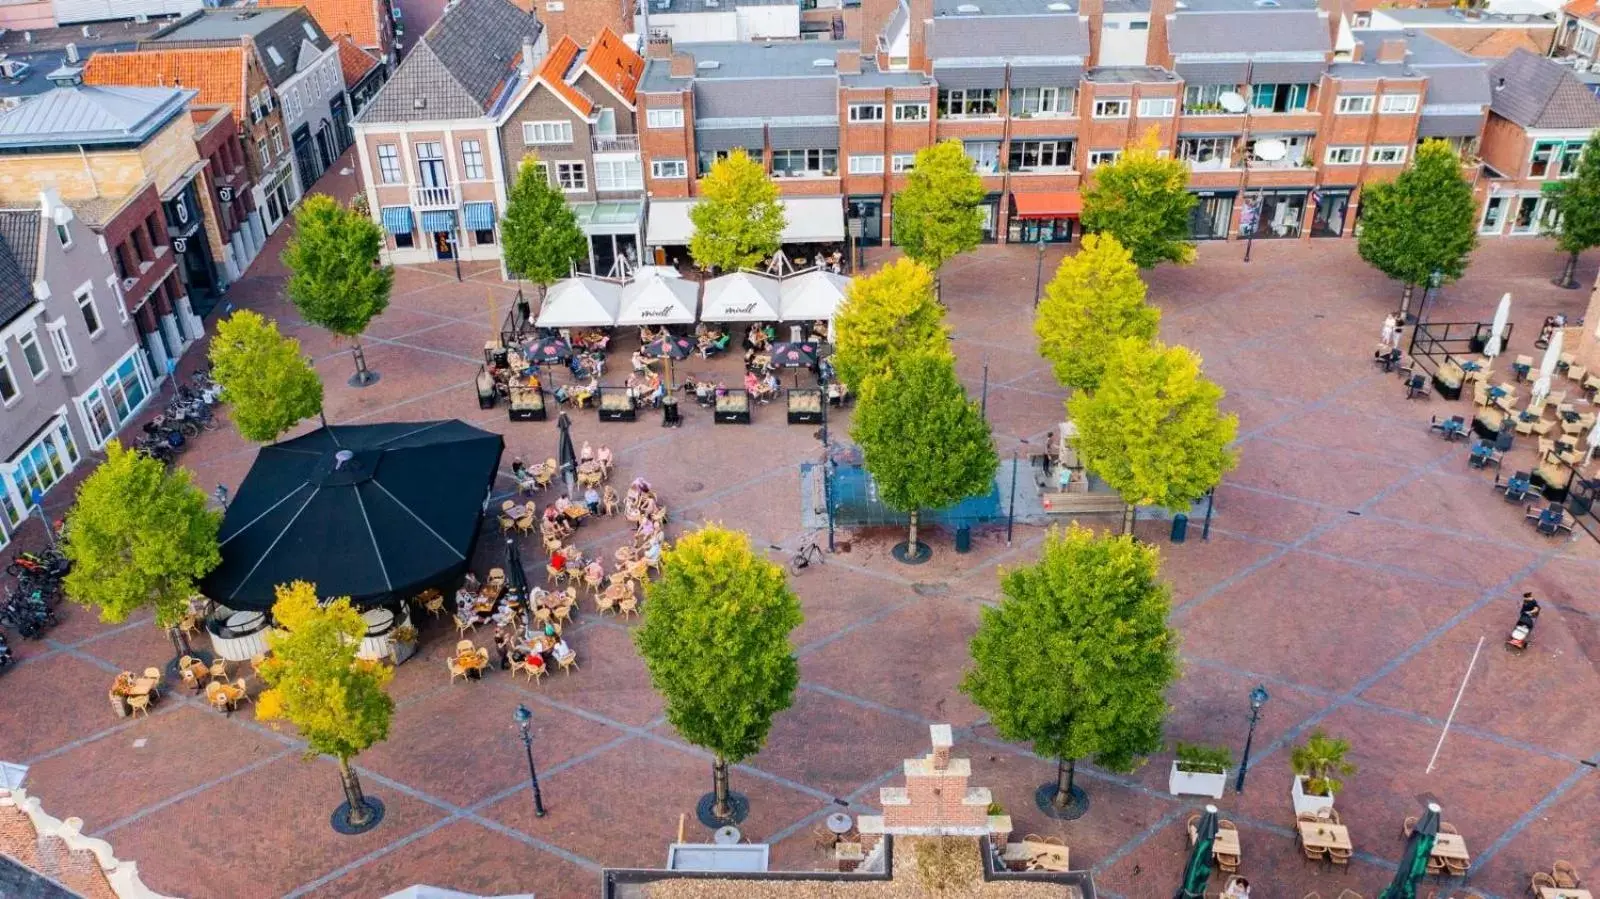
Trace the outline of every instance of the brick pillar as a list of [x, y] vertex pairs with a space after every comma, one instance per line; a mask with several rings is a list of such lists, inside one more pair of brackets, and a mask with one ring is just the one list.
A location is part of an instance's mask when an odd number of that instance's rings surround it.
[[953, 739], [951, 726], [947, 724], [930, 725], [932, 752], [931, 758], [934, 769], [943, 771], [947, 768], [953, 743]]

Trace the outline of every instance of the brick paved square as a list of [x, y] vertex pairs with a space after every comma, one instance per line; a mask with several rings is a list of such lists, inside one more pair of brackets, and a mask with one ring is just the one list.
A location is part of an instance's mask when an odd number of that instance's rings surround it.
[[[1168, 544], [1165, 520], [1141, 521], [1138, 535], [1161, 548], [1183, 638], [1184, 674], [1172, 690], [1166, 737], [1241, 748], [1251, 687], [1264, 680], [1273, 696], [1259, 723], [1247, 791], [1219, 803], [1245, 834], [1245, 872], [1266, 896], [1377, 894], [1400, 854], [1399, 821], [1431, 793], [1464, 833], [1478, 863], [1467, 885], [1487, 899], [1522, 895], [1530, 872], [1561, 856], [1600, 878], [1592, 825], [1598, 733], [1589, 719], [1600, 643], [1600, 544], [1538, 537], [1493, 489], [1493, 474], [1467, 469], [1464, 448], [1428, 434], [1428, 417], [1471, 413], [1468, 402], [1407, 401], [1396, 377], [1374, 370], [1367, 355], [1399, 290], [1360, 262], [1350, 242], [1319, 241], [1311, 246], [1262, 241], [1247, 265], [1237, 244], [1202, 244], [1196, 265], [1147, 272], [1164, 339], [1196, 349], [1241, 420], [1240, 466], [1218, 490], [1212, 540]], [[399, 704], [390, 741], [358, 760], [367, 788], [390, 804], [388, 820], [361, 838], [335, 837], [325, 822], [340, 798], [333, 764], [300, 761], [293, 730], [265, 731], [247, 708], [229, 720], [187, 700], [132, 723], [112, 718], [104, 692], [115, 669], [164, 664], [172, 649], [149, 622], [113, 628], [74, 608], [44, 642], [12, 641], [24, 664], [0, 677], [0, 758], [36, 763], [29, 782], [51, 813], [106, 827], [119, 856], [134, 858], [151, 887], [181, 897], [377, 896], [416, 882], [481, 892], [590, 897], [602, 865], [661, 865], [679, 819], [709, 785], [709, 759], [677, 742], [630, 641], [636, 622], [600, 621], [588, 597], [568, 634], [582, 668], [532, 686], [494, 671], [484, 683], [450, 685], [443, 661], [457, 637], [448, 620], [423, 620], [421, 654], [399, 667], [392, 688]], [[934, 560], [912, 569], [888, 559], [899, 529], [844, 529], [853, 550], [791, 579], [808, 617], [793, 639], [805, 650], [795, 706], [777, 718], [766, 748], [733, 775], [756, 805], [745, 834], [775, 840], [774, 867], [828, 867], [810, 831], [837, 796], [869, 814], [907, 757], [925, 753], [929, 722], [956, 723], [956, 748], [1024, 832], [1062, 835], [1111, 899], [1170, 896], [1183, 860], [1183, 823], [1199, 801], [1166, 796], [1167, 753], [1124, 778], [1081, 767], [1095, 806], [1079, 822], [1051, 822], [1032, 808], [1031, 792], [1054, 767], [998, 740], [956, 690], [979, 604], [997, 599], [997, 569], [1036, 558], [1044, 529], [1020, 521], [1008, 547], [1002, 526], [977, 528], [970, 555], [953, 553], [949, 531], [929, 529]], [[365, 343], [380, 384], [357, 391], [348, 346], [299, 321], [282, 296], [281, 231], [250, 275], [230, 288], [229, 302], [272, 315], [320, 361], [331, 422], [459, 418], [505, 434], [508, 455], [536, 462], [555, 453], [555, 423], [509, 423], [503, 409], [478, 410], [471, 383], [483, 346], [517, 292], [484, 263], [407, 269]], [[780, 564], [803, 537], [798, 465], [821, 456], [815, 427], [785, 425], [782, 405], [760, 407], [751, 426], [720, 426], [687, 402], [682, 429], [662, 429], [656, 412], [627, 424], [600, 424], [592, 410], [573, 413], [574, 439], [613, 447], [619, 483], [641, 475], [654, 482], [680, 528], [715, 520], [743, 529]], [[1033, 248], [989, 246], [950, 262], [940, 274], [961, 378], [976, 394], [989, 361], [988, 415], [1002, 456], [1033, 450], [1061, 422], [1063, 393], [1032, 349]], [[1338, 803], [1358, 841], [1351, 871], [1325, 871], [1301, 858], [1289, 827], [1287, 748], [1314, 725], [1351, 738], [1358, 771]], [[1534, 326], [1545, 313], [1579, 314], [1585, 297], [1548, 285], [1561, 260], [1541, 241], [1486, 241], [1463, 281], [1446, 287], [1431, 308], [1450, 320], [1486, 319], [1503, 291], [1515, 293], [1513, 352], [1528, 352]], [[239, 484], [257, 450], [226, 427], [199, 436], [183, 458], [203, 488]], [[551, 817], [534, 820], [509, 712], [521, 700], [535, 711]], [[1499, 649], [1523, 588], [1546, 602], [1532, 650], [1516, 658]], [[1487, 642], [1435, 771], [1423, 773], [1478, 637]], [[606, 556], [627, 537], [625, 521], [587, 524], [576, 542]], [[726, 380], [739, 374], [736, 355], [675, 368]], [[619, 330], [607, 381], [621, 381], [637, 336]], [[484, 538], [473, 564], [481, 570], [504, 559], [498, 537]], [[538, 541], [523, 540], [532, 578], [540, 583]], [[831, 419], [835, 440], [848, 436], [849, 410]], [[46, 503], [58, 516], [71, 497], [62, 487]], [[1533, 454], [1519, 444], [1506, 467], [1524, 467]], [[1064, 250], [1046, 250], [1047, 277]]]

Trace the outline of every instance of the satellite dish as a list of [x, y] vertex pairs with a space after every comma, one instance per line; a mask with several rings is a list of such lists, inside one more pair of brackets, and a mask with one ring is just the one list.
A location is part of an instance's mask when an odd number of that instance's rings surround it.
[[1254, 154], [1258, 159], [1269, 162], [1281, 161], [1287, 155], [1288, 147], [1282, 140], [1274, 139], [1265, 139], [1254, 142]]
[[1226, 112], [1233, 113], [1241, 113], [1245, 111], [1247, 107], [1246, 101], [1239, 93], [1230, 91], [1221, 93], [1218, 97], [1218, 103]]

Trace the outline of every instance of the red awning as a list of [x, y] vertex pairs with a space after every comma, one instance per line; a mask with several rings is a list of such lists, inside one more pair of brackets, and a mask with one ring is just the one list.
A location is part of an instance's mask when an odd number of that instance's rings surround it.
[[1014, 212], [1013, 218], [1076, 218], [1080, 216], [1082, 208], [1081, 195], [1075, 191], [1057, 191], [1055, 192], [1016, 192], [1012, 194]]

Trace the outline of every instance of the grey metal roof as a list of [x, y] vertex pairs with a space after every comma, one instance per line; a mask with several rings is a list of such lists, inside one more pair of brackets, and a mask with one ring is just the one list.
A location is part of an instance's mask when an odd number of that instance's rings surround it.
[[298, 8], [282, 7], [269, 8], [239, 7], [198, 11], [159, 31], [148, 40], [152, 42], [201, 41], [225, 40], [235, 44], [239, 38], [259, 35], [297, 12]]
[[[836, 73], [834, 66], [837, 51], [859, 49], [859, 43], [851, 41], [839, 41], [807, 42], [715, 42], [687, 45], [683, 49], [694, 57], [697, 65], [694, 77], [697, 81], [765, 77], [809, 77], [823, 75], [833, 77]], [[817, 65], [825, 60], [828, 65]]]
[[694, 88], [696, 119], [717, 118], [739, 118], [819, 115], [836, 117], [838, 112], [838, 80], [830, 73], [826, 76], [696, 80]]
[[197, 91], [162, 87], [79, 87], [57, 88], [26, 101], [16, 108], [0, 115], [0, 148], [41, 148], [143, 143], [175, 117], [184, 113], [187, 103], [197, 95]]
[[[537, 40], [543, 28], [538, 19], [504, 0], [460, 0], [420, 38], [390, 79], [357, 118], [363, 122], [395, 122], [477, 117], [484, 114], [518, 66], [524, 38]], [[420, 109], [415, 103], [418, 99], [425, 101]]]
[[1491, 107], [1494, 112], [1526, 128], [1549, 129], [1590, 129], [1600, 126], [1600, 100], [1573, 77], [1571, 70], [1550, 60], [1519, 49], [1494, 65], [1489, 74], [1492, 96]]
[[840, 81], [846, 88], [919, 87], [925, 86], [933, 80], [923, 73], [914, 71], [881, 71], [877, 69], [875, 61], [869, 57], [862, 59], [862, 71], [857, 74], [839, 74]]
[[31, 285], [37, 278], [40, 236], [41, 214], [36, 210], [0, 210], [0, 328], [13, 321], [35, 302]]
[[1482, 130], [1483, 114], [1460, 114], [1430, 115], [1425, 112], [1419, 117], [1418, 138], [1445, 137], [1477, 137]]
[[644, 93], [676, 92], [688, 89], [692, 83], [692, 79], [688, 77], [674, 78], [671, 74], [670, 59], [647, 58], [644, 70], [641, 75], [638, 91]]
[[976, 15], [937, 17], [929, 27], [929, 54], [934, 60], [957, 58], [1083, 57], [1089, 53], [1088, 36], [1077, 14], [1057, 13], [1045, 15]]
[[1272, 9], [1253, 8], [1247, 11], [1201, 12], [1186, 10], [1168, 17], [1168, 47], [1173, 54], [1264, 53], [1291, 52], [1326, 52], [1332, 48], [1328, 20], [1316, 10]]

